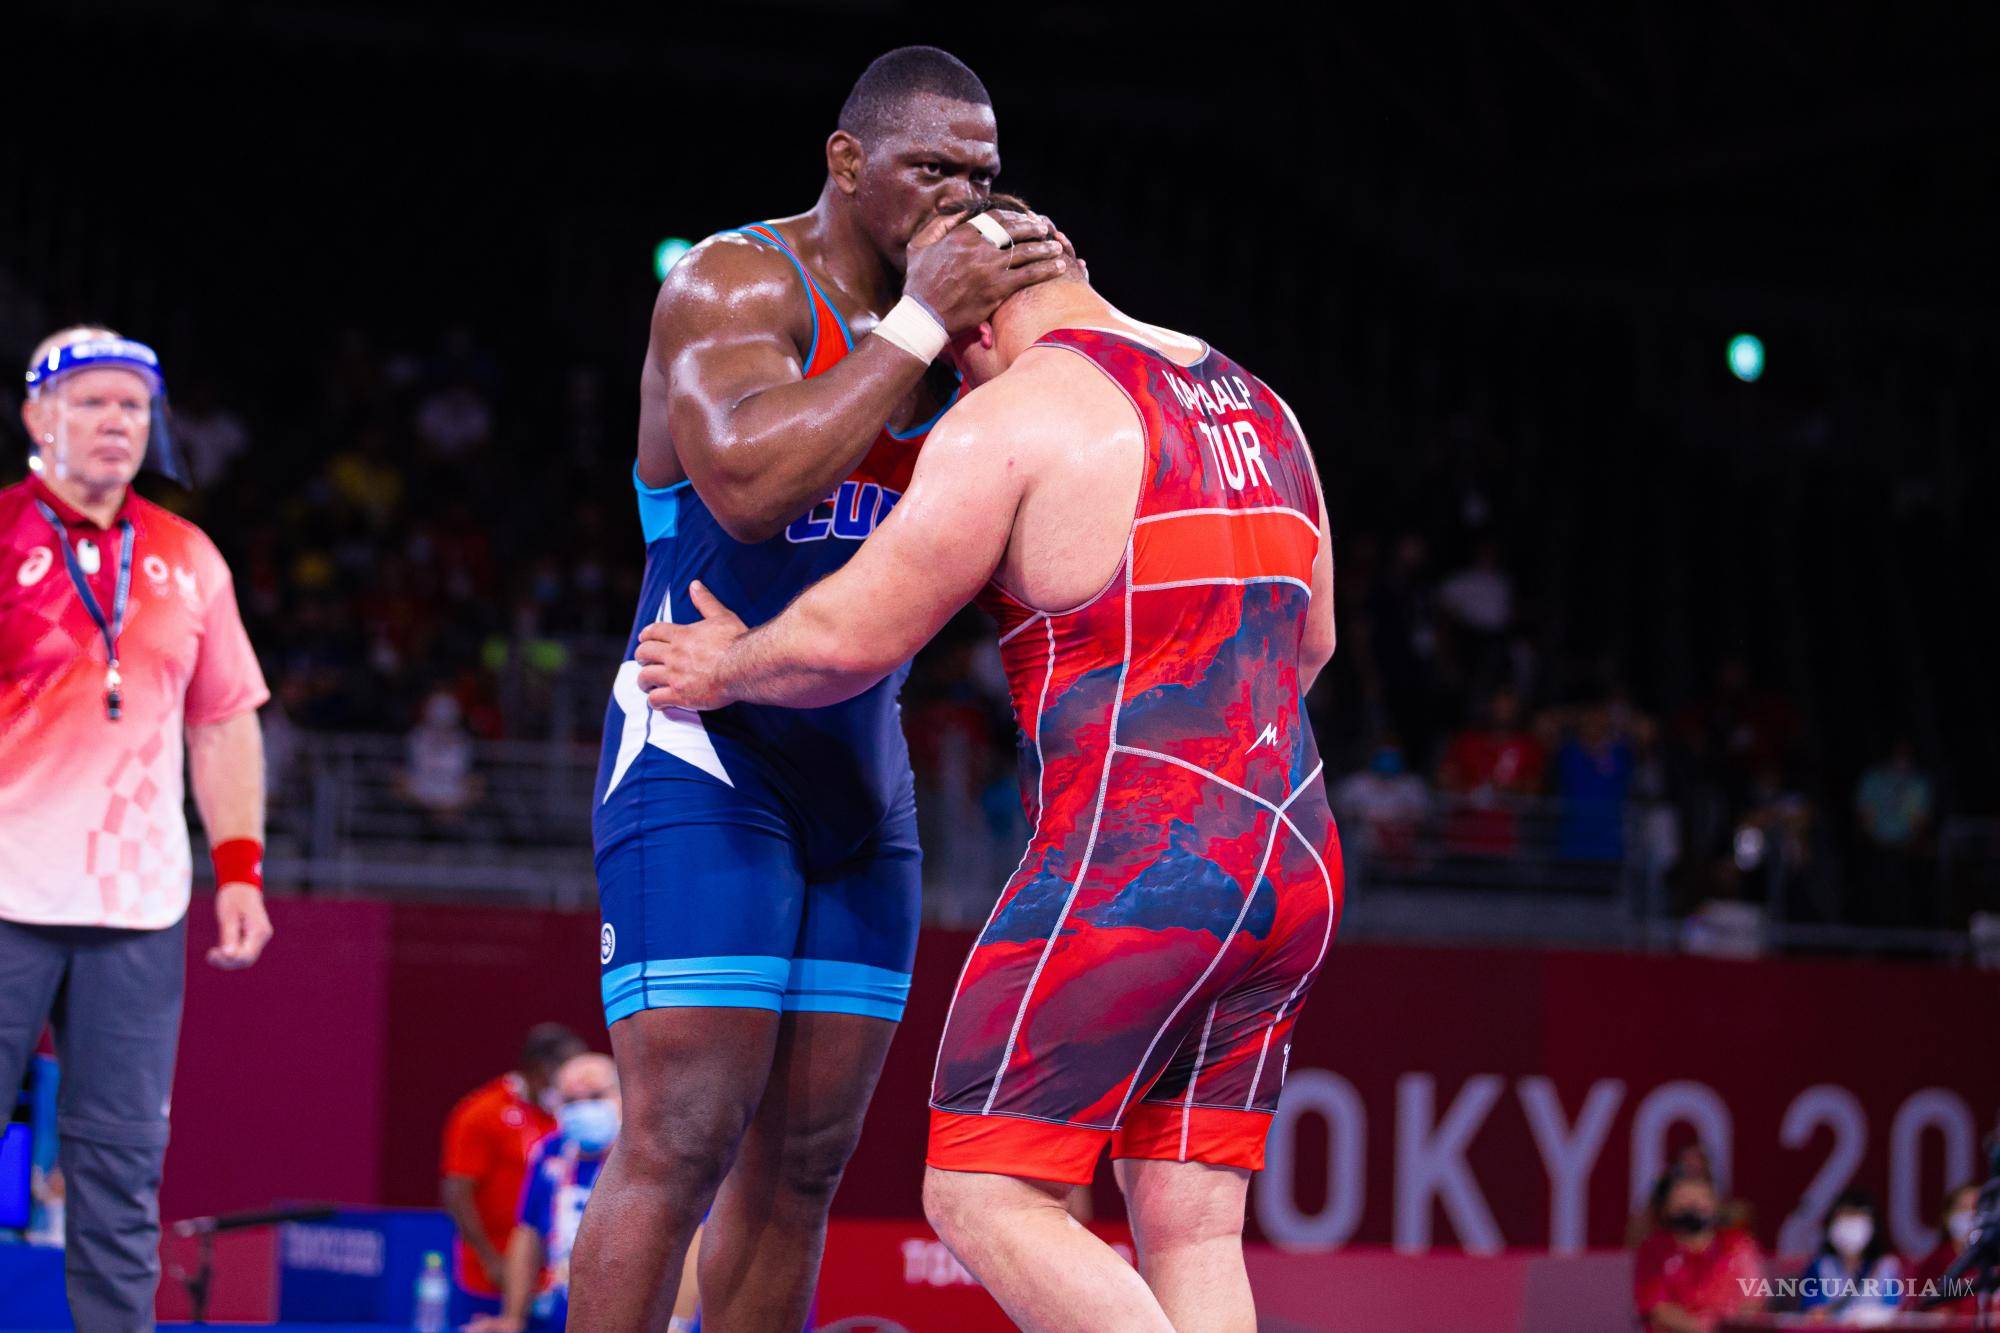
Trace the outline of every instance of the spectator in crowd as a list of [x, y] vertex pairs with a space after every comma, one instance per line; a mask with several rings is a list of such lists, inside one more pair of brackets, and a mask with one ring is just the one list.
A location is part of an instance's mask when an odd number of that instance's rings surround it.
[[468, 379], [454, 379], [427, 396], [420, 405], [413, 425], [432, 459], [449, 462], [462, 461], [473, 456], [490, 441], [492, 429], [492, 411], [476, 386]]
[[1432, 802], [1423, 778], [1407, 770], [1401, 744], [1392, 736], [1386, 736], [1375, 746], [1366, 769], [1348, 776], [1334, 789], [1333, 802], [1344, 829], [1358, 838], [1356, 845], [1370, 863], [1393, 869], [1407, 869], [1416, 862], [1418, 829]]
[[1722, 1225], [1714, 1186], [1706, 1178], [1670, 1173], [1663, 1176], [1653, 1195], [1653, 1211], [1659, 1228], [1641, 1243], [1634, 1263], [1636, 1311], [1647, 1333], [1712, 1333], [1725, 1316], [1752, 1312], [1758, 1305], [1754, 1283], [1764, 1276], [1761, 1258], [1747, 1233]]
[[[1659, 1206], [1672, 1180], [1685, 1177], [1715, 1183], [1707, 1150], [1699, 1139], [1689, 1138], [1676, 1150], [1645, 1204], [1633, 1214], [1628, 1223], [1626, 1245], [1635, 1248], [1660, 1228]], [[1747, 1234], [1751, 1233], [1751, 1209], [1747, 1201], [1739, 1199], [1721, 1199], [1717, 1209], [1719, 1229], [1740, 1230]]]
[[1478, 690], [1509, 674], [1509, 634], [1515, 619], [1514, 581], [1502, 566], [1500, 545], [1489, 537], [1478, 542], [1472, 563], [1445, 579], [1438, 589], [1436, 601], [1454, 631], [1450, 644], [1458, 676], [1472, 689]]
[[1456, 855], [1509, 856], [1517, 849], [1519, 806], [1541, 792], [1545, 776], [1546, 752], [1534, 733], [1522, 724], [1519, 698], [1511, 687], [1502, 686], [1489, 696], [1478, 723], [1457, 733], [1450, 742], [1439, 772], [1440, 789], [1462, 798], [1463, 806], [1452, 813], [1446, 843]]
[[[566, 1328], [569, 1256], [588, 1198], [621, 1127], [622, 1107], [615, 1065], [609, 1056], [589, 1051], [566, 1060], [555, 1077], [557, 1131], [536, 1144], [531, 1153], [514, 1226], [505, 1251], [500, 1314], [481, 1315], [466, 1325], [467, 1333], [525, 1333]], [[698, 1294], [694, 1266], [700, 1243], [697, 1230], [669, 1331], [679, 1333], [692, 1328]]]
[[388, 435], [379, 425], [369, 424], [356, 431], [351, 444], [337, 452], [328, 462], [325, 475], [334, 496], [346, 510], [363, 516], [371, 529], [385, 530], [404, 500], [406, 485], [402, 469], [396, 464]]
[[1931, 779], [1917, 767], [1914, 747], [1908, 739], [1900, 739], [1885, 761], [1867, 770], [1857, 786], [1855, 804], [1862, 831], [1878, 846], [1901, 849], [1911, 847], [1928, 829], [1934, 811]]
[[1798, 733], [1797, 714], [1787, 699], [1754, 686], [1747, 662], [1739, 656], [1728, 656], [1717, 667], [1715, 683], [1709, 694], [1680, 713], [1679, 730], [1684, 743], [1710, 771], [1715, 773], [1734, 801], [1739, 799], [1745, 786], [1761, 771], [1788, 761]]
[[1979, 1186], [1976, 1182], [1967, 1182], [1950, 1191], [1945, 1197], [1939, 1215], [1940, 1235], [1938, 1242], [1913, 1270], [1911, 1287], [1902, 1301], [1905, 1308], [1931, 1310], [1946, 1314], [1977, 1314], [1978, 1296], [1972, 1292], [1940, 1301], [1928, 1292], [1934, 1287], [1941, 1296], [1944, 1274], [1964, 1251], [1970, 1238]]
[[1785, 780], [1784, 774], [1773, 764], [1758, 773], [1747, 792], [1745, 811], [1736, 829], [1732, 847], [1735, 866], [1747, 886], [1761, 886], [1760, 896], [1773, 916], [1783, 919], [1837, 920], [1839, 912], [1817, 850], [1817, 813], [1809, 797]]
[[1852, 1326], [1884, 1323], [1899, 1301], [1892, 1281], [1902, 1276], [1899, 1258], [1889, 1251], [1872, 1198], [1863, 1191], [1849, 1190], [1838, 1198], [1825, 1219], [1822, 1243], [1801, 1276], [1800, 1308], [1820, 1322]]
[[1625, 847], [1625, 812], [1636, 769], [1636, 752], [1631, 738], [1617, 729], [1611, 709], [1600, 702], [1574, 710], [1572, 731], [1556, 753], [1556, 793], [1562, 802], [1558, 840], [1560, 855], [1567, 860], [1613, 862], [1623, 859]]
[[420, 720], [406, 738], [406, 764], [402, 784], [405, 797], [444, 825], [455, 823], [480, 795], [478, 776], [473, 770], [474, 757], [473, 740], [465, 726], [459, 701], [449, 690], [436, 689], [426, 698]]
[[1438, 588], [1437, 604], [1456, 622], [1482, 636], [1495, 637], [1503, 635], [1512, 625], [1514, 613], [1514, 591], [1512, 579], [1502, 567], [1498, 542], [1486, 538], [1479, 543], [1471, 564], [1446, 578]]
[[479, 1314], [498, 1314], [505, 1270], [501, 1247], [512, 1234], [530, 1156], [536, 1144], [559, 1127], [554, 1112], [561, 1102], [554, 1081], [562, 1065], [585, 1050], [582, 1040], [560, 1024], [546, 1023], [529, 1029], [516, 1068], [470, 1092], [454, 1106], [444, 1130], [441, 1199], [457, 1230], [450, 1321], [455, 1329]]
[[1688, 1140], [1673, 1155], [1666, 1168], [1655, 1181], [1652, 1189], [1643, 1203], [1628, 1218], [1625, 1242], [1628, 1248], [1637, 1248], [1662, 1227], [1660, 1211], [1666, 1193], [1674, 1180], [1682, 1178], [1700, 1179], [1712, 1182], [1713, 1178], [1707, 1153], [1700, 1140]]
[[213, 384], [196, 379], [189, 390], [176, 396], [172, 417], [173, 440], [197, 485], [214, 486], [224, 478], [233, 462], [249, 448], [250, 438], [246, 425], [238, 415], [218, 401]]
[[1921, 888], [1916, 859], [1929, 833], [1935, 810], [1932, 779], [1918, 766], [1914, 747], [1908, 739], [1898, 739], [1887, 759], [1865, 771], [1856, 788], [1854, 806], [1864, 851], [1861, 877], [1868, 891], [1864, 913], [1879, 924], [1907, 925], [1931, 916], [1930, 924], [1943, 925], [1930, 912], [1917, 912], [1915, 899]]
[[1435, 736], [1436, 701], [1433, 696], [1436, 635], [1425, 578], [1428, 558], [1426, 544], [1420, 535], [1406, 534], [1395, 540], [1392, 554], [1373, 586], [1360, 596], [1370, 623], [1365, 639], [1373, 659], [1370, 674], [1380, 684], [1382, 704], [1391, 726], [1411, 750], [1429, 761]]

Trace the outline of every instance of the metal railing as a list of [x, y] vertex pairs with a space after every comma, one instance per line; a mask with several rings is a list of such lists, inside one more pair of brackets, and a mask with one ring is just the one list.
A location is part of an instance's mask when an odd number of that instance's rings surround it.
[[269, 863], [274, 880], [308, 891], [490, 897], [573, 908], [594, 902], [590, 815], [597, 751], [574, 742], [468, 741], [470, 760], [456, 799], [445, 800], [451, 781], [423, 783], [408, 740], [396, 736], [308, 735], [299, 737], [272, 778]]
[[[1433, 794], [1412, 814], [1389, 818], [1338, 802], [1347, 891], [1342, 937], [1659, 949], [1878, 951], [1958, 958], [1974, 952], [1966, 933], [1785, 923], [1751, 908], [1683, 919], [1670, 913], [1666, 878], [1679, 852], [1674, 812], [1664, 804], [1636, 801], [1601, 807], [1538, 799], [1498, 803]], [[431, 897], [584, 908], [595, 903], [590, 817], [597, 747], [569, 741], [469, 741], [440, 759], [397, 736], [302, 734], [275, 748], [268, 861], [279, 891]], [[926, 853], [926, 918], [937, 924], [976, 928], [1019, 861], [1026, 832], [1007, 790], [978, 791], [952, 782], [919, 786], [920, 820]], [[1966, 886], [2000, 881], [2000, 820], [1955, 820], [1940, 834], [1940, 874]]]
[[1348, 897], [1341, 931], [1348, 936], [1639, 946], [1651, 942], [1666, 908], [1665, 877], [1672, 864], [1676, 839], [1670, 807], [1641, 801], [1567, 803], [1556, 799], [1429, 794], [1419, 811], [1389, 815], [1338, 795], [1334, 807], [1341, 831]]

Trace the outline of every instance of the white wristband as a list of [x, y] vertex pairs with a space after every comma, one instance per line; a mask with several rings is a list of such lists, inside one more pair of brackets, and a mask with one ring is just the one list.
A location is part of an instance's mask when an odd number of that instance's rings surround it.
[[947, 331], [922, 303], [914, 297], [905, 295], [875, 327], [874, 333], [928, 365], [942, 353], [950, 340]]

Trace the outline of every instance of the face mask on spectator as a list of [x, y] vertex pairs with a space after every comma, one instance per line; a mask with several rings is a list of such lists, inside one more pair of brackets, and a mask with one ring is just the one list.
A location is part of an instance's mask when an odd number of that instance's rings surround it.
[[1374, 772], [1383, 776], [1397, 776], [1403, 771], [1403, 759], [1400, 751], [1392, 747], [1385, 747], [1375, 751], [1371, 758], [1370, 765]]
[[609, 1099], [598, 1098], [569, 1102], [558, 1110], [558, 1120], [563, 1134], [582, 1151], [590, 1153], [601, 1152], [610, 1146], [617, 1136], [620, 1126], [620, 1111]]
[[1866, 1249], [1873, 1237], [1873, 1223], [1869, 1218], [1861, 1216], [1847, 1216], [1835, 1220], [1830, 1226], [1828, 1232], [1829, 1243], [1836, 1253], [1848, 1257], [1859, 1255]]
[[1956, 1210], [1945, 1218], [1946, 1230], [1954, 1242], [1962, 1246], [1969, 1240], [1973, 1222], [1973, 1213], [1969, 1210]]
[[1696, 1209], [1685, 1209], [1668, 1214], [1663, 1220], [1667, 1229], [1676, 1234], [1686, 1236], [1696, 1235], [1713, 1229], [1716, 1220], [1712, 1214]]

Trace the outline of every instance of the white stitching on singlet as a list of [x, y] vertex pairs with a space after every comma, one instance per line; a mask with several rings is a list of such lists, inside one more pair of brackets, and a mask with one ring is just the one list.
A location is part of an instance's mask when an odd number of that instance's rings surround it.
[[[1124, 650], [1109, 722], [1108, 738], [1090, 832], [1079, 868], [1025, 990], [982, 1112], [990, 1114], [999, 1093], [1033, 994], [1090, 866], [1096, 847], [1108, 790], [1110, 773], [1119, 748], [1116, 743], [1117, 727], [1125, 685], [1132, 659], [1131, 539], [1128, 535], [1124, 571]], [[1053, 651], [1053, 626], [1050, 630]]]
[[[1038, 840], [1045, 803], [1044, 789], [1045, 769], [1041, 744], [1042, 719], [1055, 663], [1055, 635], [1052, 621], [1043, 615], [1048, 634], [1048, 652], [1043, 685], [1040, 693], [1033, 738], [1037, 762], [1037, 798], [1034, 827], [1015, 872], [1007, 878], [1009, 883], [1019, 875]], [[949, 1033], [951, 1019], [974, 953], [1006, 899], [1004, 885], [987, 919], [962, 965], [947, 1012], [934, 1065], [932, 1087], [932, 1099], [942, 1095], [938, 1083], [944, 1049], [943, 1037]]]
[[[1240, 906], [1238, 915], [1211, 961], [1163, 1022], [1148, 1044], [1127, 1084], [1126, 1090], [1113, 1123], [1122, 1122], [1124, 1111], [1138, 1088], [1139, 1080], [1154, 1049], [1181, 1010], [1206, 981], [1223, 957], [1248, 914], [1259, 881], [1263, 878], [1274, 850], [1280, 826], [1290, 824], [1283, 811], [1309, 786], [1320, 770], [1316, 768], [1305, 784], [1289, 795], [1283, 806], [1274, 806], [1260, 798], [1252, 797], [1275, 814], [1266, 850]], [[1113, 745], [1115, 749], [1124, 749], [1126, 753], [1139, 754], [1150, 753]], [[1212, 780], [1242, 791], [1210, 773]], [[1207, 772], [1192, 765], [1183, 765], [1199, 773]]]

